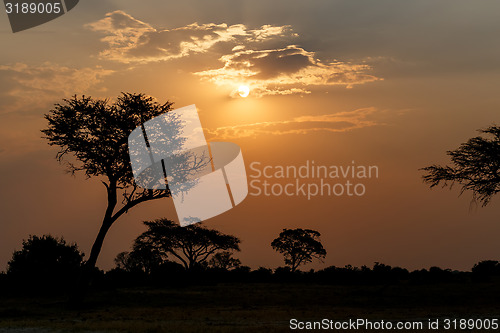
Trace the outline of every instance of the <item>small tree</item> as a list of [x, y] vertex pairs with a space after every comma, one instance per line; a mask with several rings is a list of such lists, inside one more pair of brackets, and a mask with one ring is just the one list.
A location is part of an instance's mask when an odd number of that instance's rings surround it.
[[137, 238], [134, 245], [134, 249], [144, 249], [150, 251], [155, 251], [161, 255], [164, 261], [170, 256], [172, 256], [179, 260], [188, 271], [207, 263], [211, 256], [220, 251], [240, 251], [239, 245], [240, 240], [236, 237], [222, 233], [214, 229], [209, 229], [197, 224], [182, 227], [167, 219], [159, 219], [157, 220], [143, 222], [149, 228]]
[[9, 262], [7, 272], [9, 279], [15, 283], [26, 288], [40, 287], [41, 288], [67, 286], [78, 274], [81, 267], [84, 254], [79, 251], [76, 244], [67, 244], [63, 238], [56, 238], [50, 235], [39, 236], [30, 236], [27, 240], [23, 240], [23, 246], [21, 250], [14, 252], [12, 258]]
[[114, 260], [117, 268], [122, 269], [129, 272], [142, 272], [150, 275], [154, 270], [159, 268], [164, 261], [160, 253], [154, 249], [145, 246], [139, 247], [135, 246], [131, 252], [122, 252], [118, 254]]
[[222, 251], [224, 252], [219, 252], [213, 255], [209, 262], [209, 266], [220, 269], [225, 270], [229, 270], [240, 267], [242, 262], [238, 259], [232, 257], [232, 253], [229, 251]]
[[272, 248], [283, 255], [285, 264], [290, 267], [291, 271], [295, 272], [300, 265], [312, 262], [313, 259], [317, 259], [321, 261], [326, 257], [326, 251], [319, 239], [320, 235], [318, 231], [307, 229], [299, 229], [284, 229], [277, 238], [273, 240], [271, 244]]
[[486, 260], [478, 262], [474, 265], [472, 269], [472, 273], [479, 275], [487, 276], [490, 275], [496, 275], [500, 274], [500, 264], [498, 261], [492, 260]]
[[494, 195], [500, 191], [500, 127], [496, 126], [492, 126], [479, 132], [486, 135], [486, 137], [478, 136], [470, 139], [455, 150], [447, 151], [447, 155], [451, 157], [452, 166], [444, 166], [434, 165], [421, 169], [427, 172], [423, 177], [424, 182], [430, 185], [431, 188], [441, 184], [444, 187], [448, 186], [451, 188], [455, 183], [461, 186], [461, 194], [466, 191], [472, 191], [473, 200], [481, 202], [483, 206], [486, 206]]

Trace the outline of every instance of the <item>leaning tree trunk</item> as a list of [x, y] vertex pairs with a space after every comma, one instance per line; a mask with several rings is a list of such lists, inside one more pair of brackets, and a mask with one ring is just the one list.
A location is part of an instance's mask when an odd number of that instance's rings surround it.
[[97, 260], [101, 250], [106, 235], [111, 226], [116, 219], [113, 214], [117, 201], [116, 183], [107, 186], [108, 198], [108, 204], [101, 227], [94, 242], [88, 259], [83, 266], [78, 280], [75, 289], [72, 294], [70, 300], [71, 305], [78, 306], [82, 304], [95, 271]]

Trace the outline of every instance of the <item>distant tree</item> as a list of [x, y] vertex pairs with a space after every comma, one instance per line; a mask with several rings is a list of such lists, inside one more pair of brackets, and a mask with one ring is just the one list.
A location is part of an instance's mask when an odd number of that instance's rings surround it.
[[62, 238], [56, 238], [50, 235], [44, 235], [40, 237], [36, 236], [30, 236], [27, 240], [23, 240], [23, 245], [21, 250], [14, 252], [12, 258], [8, 263], [7, 274], [10, 280], [17, 284], [27, 288], [36, 287], [47, 287], [68, 286], [69, 282], [74, 280], [80, 271], [84, 254], [79, 251], [76, 244], [69, 244]]
[[237, 272], [243, 275], [249, 274], [251, 271], [251, 267], [241, 265], [243, 266], [239, 266], [234, 269], [233, 272]]
[[479, 262], [473, 266], [472, 271], [475, 274], [485, 276], [493, 275], [497, 275], [500, 274], [500, 264], [498, 261], [490, 260], [485, 260]]
[[149, 228], [137, 238], [134, 244], [134, 249], [150, 249], [156, 251], [165, 260], [170, 256], [174, 257], [182, 263], [187, 270], [191, 270], [202, 265], [207, 263], [211, 256], [221, 251], [240, 251], [239, 245], [240, 240], [236, 237], [222, 233], [214, 229], [209, 229], [197, 224], [190, 225], [186, 227], [182, 227], [167, 219], [160, 219], [156, 220], [143, 222]]
[[121, 252], [116, 256], [115, 261], [116, 267], [125, 271], [130, 272], [141, 272], [149, 274], [161, 265], [163, 261], [159, 258], [153, 255], [148, 251], [142, 251], [136, 252], [133, 251], [129, 252]]
[[320, 233], [314, 230], [297, 228], [299, 229], [284, 229], [277, 238], [272, 241], [271, 245], [273, 249], [282, 254], [283, 254], [285, 263], [290, 268], [292, 272], [296, 271], [298, 267], [304, 264], [312, 262], [313, 259], [317, 259], [321, 261], [326, 257], [326, 251], [320, 241]]
[[130, 252], [122, 252], [117, 255], [114, 261], [115, 261], [116, 267], [124, 270], [130, 272], [142, 272], [147, 274], [151, 274], [154, 270], [159, 268], [163, 262], [162, 256], [156, 251], [147, 247], [143, 246], [144, 247], [136, 247]]
[[[170, 190], [155, 190], [139, 188], [134, 181], [128, 151], [128, 136], [136, 128], [140, 126], [144, 128], [143, 123], [148, 120], [172, 110], [173, 103], [169, 102], [162, 104], [143, 94], [122, 93], [115, 102], [83, 96], [64, 99], [62, 104], [58, 104], [44, 117], [48, 122], [47, 128], [42, 131], [51, 146], [55, 145], [60, 147], [56, 157], [58, 161], [65, 162], [68, 171], [73, 174], [81, 171], [89, 178], [98, 178], [106, 188], [107, 198], [107, 205], [100, 229], [94, 242], [81, 279], [75, 301], [81, 301], [95, 266], [106, 235], [111, 226], [116, 220], [135, 206], [144, 202], [170, 196]], [[168, 131], [173, 134], [171, 138], [166, 138], [174, 146], [183, 144], [180, 134], [182, 130], [179, 124], [175, 123]], [[177, 165], [180, 170], [195, 170], [199, 165], [192, 165], [188, 168], [184, 165]], [[173, 170], [174, 177], [179, 174], [186, 178], [186, 172], [180, 173]]]
[[452, 166], [444, 166], [434, 165], [421, 169], [427, 172], [423, 177], [424, 182], [430, 185], [431, 188], [441, 184], [444, 187], [448, 186], [452, 187], [455, 183], [461, 185], [461, 194], [466, 191], [472, 191], [473, 200], [481, 202], [483, 206], [487, 205], [493, 196], [500, 191], [500, 127], [496, 126], [492, 126], [479, 132], [487, 136], [478, 136], [470, 139], [455, 150], [446, 152], [451, 158]]
[[241, 261], [239, 259], [235, 258], [232, 257], [232, 253], [229, 251], [223, 251], [217, 253], [213, 255], [209, 262], [209, 266], [225, 270], [229, 270], [237, 268], [241, 265]]
[[373, 270], [374, 273], [384, 274], [388, 274], [391, 272], [392, 268], [390, 265], [386, 265], [382, 263], [378, 262], [375, 262], [372, 270]]
[[125, 251], [123, 252], [118, 253], [114, 260], [116, 267], [116, 268], [128, 271], [130, 271], [131, 266], [133, 267], [130, 263], [129, 256], [130, 258], [130, 252]]

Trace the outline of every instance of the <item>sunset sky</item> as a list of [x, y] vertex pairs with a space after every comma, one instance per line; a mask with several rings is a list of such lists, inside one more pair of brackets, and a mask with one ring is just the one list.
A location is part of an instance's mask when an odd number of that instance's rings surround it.
[[[84, 175], [69, 176], [55, 159], [56, 147], [49, 147], [39, 131], [47, 125], [42, 116], [56, 103], [75, 94], [114, 99], [122, 92], [140, 92], [156, 97], [160, 102], [173, 101], [176, 108], [196, 104], [207, 141], [231, 141], [240, 145], [248, 176], [255, 176], [249, 164], [259, 161], [261, 166], [302, 166], [308, 161], [327, 166], [378, 165], [379, 179], [354, 180], [366, 184], [365, 196], [316, 196], [309, 200], [302, 196], [248, 196], [238, 207], [203, 223], [241, 238], [241, 262], [254, 268], [282, 266], [282, 257], [271, 249], [270, 243], [283, 228], [308, 228], [318, 230], [327, 253], [326, 261], [304, 267], [317, 269], [332, 265], [372, 265], [377, 262], [414, 269], [434, 267], [468, 270], [479, 260], [500, 260], [500, 198], [496, 198], [485, 208], [471, 204], [470, 192], [459, 197], [458, 189], [429, 189], [421, 180], [423, 166], [448, 163], [445, 152], [476, 135], [476, 130], [500, 121], [500, 1], [340, 1], [328, 0], [178, 1], [84, 0], [61, 18], [28, 30], [13, 34], [5, 11], [0, 14], [1, 53], [0, 58], [0, 270], [5, 270], [13, 251], [30, 235], [52, 234], [76, 243], [87, 255], [99, 229], [106, 202], [105, 189], [98, 179], [86, 180]], [[177, 218], [171, 198], [136, 207], [113, 225], [106, 239], [97, 266], [109, 270], [117, 253], [129, 250], [133, 240], [145, 229], [141, 221], [164, 217]], [[237, 88], [245, 84], [250, 90], [248, 98], [239, 97]], [[296, 179], [270, 181], [285, 183]]]

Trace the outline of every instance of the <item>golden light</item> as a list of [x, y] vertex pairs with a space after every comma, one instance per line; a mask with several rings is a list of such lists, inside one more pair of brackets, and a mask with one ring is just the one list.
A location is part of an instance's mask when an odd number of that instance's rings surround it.
[[250, 91], [249, 87], [245, 85], [240, 85], [238, 89], [238, 93], [240, 97], [244, 98], [248, 96]]

